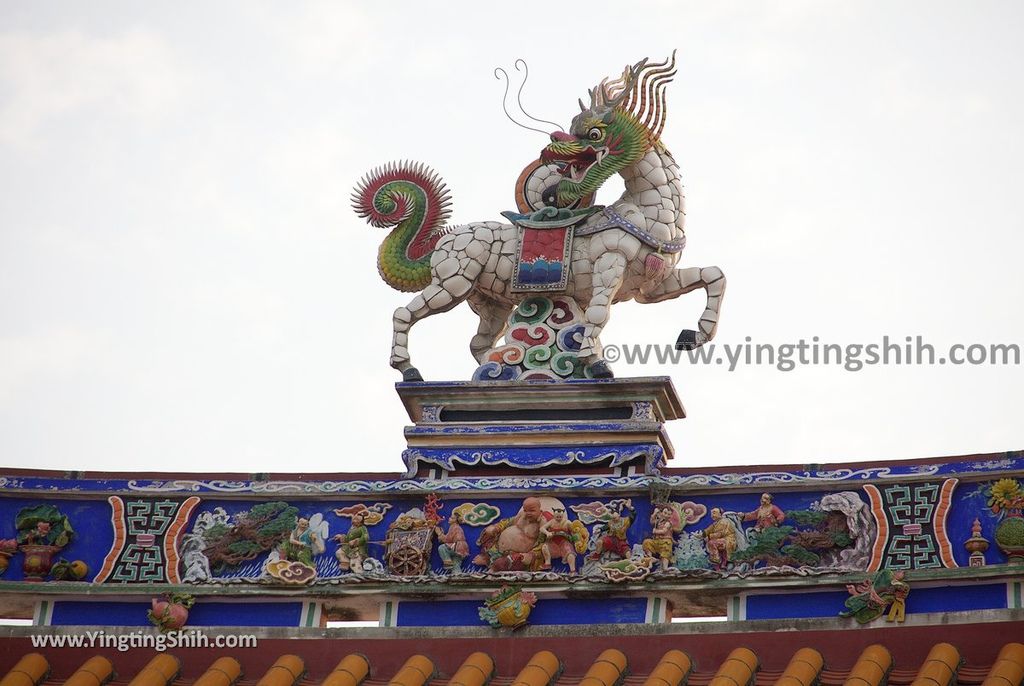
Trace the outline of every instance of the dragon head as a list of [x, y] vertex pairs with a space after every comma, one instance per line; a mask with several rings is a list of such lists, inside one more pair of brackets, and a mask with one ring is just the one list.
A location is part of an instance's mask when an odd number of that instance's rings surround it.
[[595, 192], [613, 174], [621, 171], [641, 159], [659, 140], [665, 121], [665, 88], [675, 74], [675, 52], [670, 58], [662, 63], [648, 64], [647, 59], [625, 68], [621, 76], [610, 82], [606, 79], [589, 91], [591, 101], [589, 107], [579, 100], [581, 112], [573, 118], [569, 133], [559, 131], [551, 134], [551, 143], [541, 152], [541, 162], [559, 166], [562, 180], [544, 191], [544, 203], [559, 207], [567, 207], [580, 198]]

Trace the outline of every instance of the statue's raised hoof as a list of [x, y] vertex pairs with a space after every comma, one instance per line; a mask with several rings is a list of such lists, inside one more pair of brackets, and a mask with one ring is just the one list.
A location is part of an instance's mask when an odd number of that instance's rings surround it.
[[600, 360], [590, 365], [588, 369], [592, 378], [599, 379], [609, 379], [614, 378], [614, 374], [608, 364], [605, 360]]
[[420, 382], [424, 381], [423, 377], [418, 370], [414, 367], [409, 367], [402, 372], [404, 382]]
[[697, 340], [697, 332], [694, 330], [683, 329], [679, 335], [675, 344], [675, 350], [693, 350], [699, 347]]

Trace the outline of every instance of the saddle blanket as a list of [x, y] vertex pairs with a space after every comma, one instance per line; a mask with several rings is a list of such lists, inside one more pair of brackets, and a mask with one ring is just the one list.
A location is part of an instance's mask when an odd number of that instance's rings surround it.
[[574, 232], [573, 227], [569, 226], [554, 228], [531, 228], [520, 225], [520, 232], [518, 250], [513, 277], [512, 291], [563, 291], [567, 285], [569, 273], [569, 262]]

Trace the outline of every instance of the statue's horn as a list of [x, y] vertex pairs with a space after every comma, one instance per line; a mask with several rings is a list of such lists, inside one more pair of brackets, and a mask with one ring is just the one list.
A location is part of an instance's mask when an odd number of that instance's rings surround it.
[[640, 73], [648, 63], [648, 58], [645, 58], [629, 68], [628, 66], [622, 77], [624, 84], [621, 90], [614, 98], [609, 98], [607, 105], [611, 107], [616, 107], [627, 97], [632, 90]]
[[586, 107], [582, 100], [583, 99], [578, 99], [578, 103], [582, 113], [586, 111]]
[[591, 98], [591, 109], [596, 110], [606, 107], [606, 97], [605, 86], [608, 79], [604, 79], [594, 88], [589, 91]]

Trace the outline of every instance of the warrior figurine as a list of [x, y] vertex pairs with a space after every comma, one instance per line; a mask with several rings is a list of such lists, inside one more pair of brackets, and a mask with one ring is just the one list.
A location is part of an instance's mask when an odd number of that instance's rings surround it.
[[627, 538], [628, 530], [632, 524], [635, 516], [635, 510], [628, 501], [621, 507], [629, 513], [624, 518], [620, 509], [613, 510], [608, 521], [603, 524], [603, 534], [599, 540], [596, 550], [590, 556], [591, 560], [600, 560], [603, 555], [608, 554], [617, 559], [629, 558], [631, 546]]

